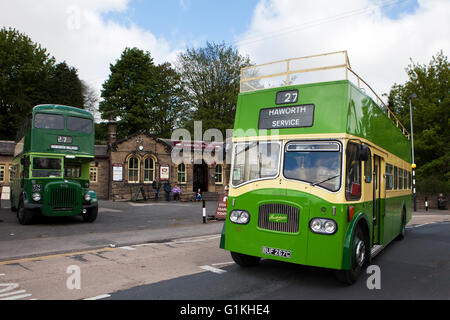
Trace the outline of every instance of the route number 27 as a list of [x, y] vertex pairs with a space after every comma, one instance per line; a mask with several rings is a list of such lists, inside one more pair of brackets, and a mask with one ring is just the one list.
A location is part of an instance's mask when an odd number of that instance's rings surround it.
[[299, 94], [297, 90], [292, 90], [290, 91], [285, 91], [279, 92], [277, 93], [276, 102], [277, 105], [284, 104], [298, 103], [298, 98]]

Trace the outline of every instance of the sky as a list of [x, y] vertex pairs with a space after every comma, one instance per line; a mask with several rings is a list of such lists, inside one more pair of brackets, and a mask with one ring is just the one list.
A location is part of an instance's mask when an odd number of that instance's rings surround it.
[[60, 62], [64, 61], [78, 69], [80, 77], [99, 93], [108, 76], [110, 64], [116, 61], [126, 47], [136, 47], [150, 52], [156, 63], [175, 62], [177, 56], [188, 48], [205, 46], [207, 41], [235, 46], [242, 55], [248, 55], [253, 63], [260, 64], [285, 59], [336, 51], [347, 50], [353, 69], [381, 95], [388, 92], [394, 83], [404, 83], [407, 79], [405, 69], [412, 61], [426, 65], [440, 49], [448, 56], [450, 49], [450, 0], [221, 0], [38, 0], [0, 0], [0, 27], [13, 27], [26, 34], [35, 42], [39, 43]]

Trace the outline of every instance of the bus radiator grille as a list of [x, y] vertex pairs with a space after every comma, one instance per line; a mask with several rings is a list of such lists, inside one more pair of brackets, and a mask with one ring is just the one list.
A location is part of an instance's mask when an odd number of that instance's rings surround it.
[[[299, 209], [295, 207], [287, 205], [281, 204], [267, 204], [265, 205], [261, 205], [259, 208], [258, 227], [263, 229], [288, 233], [299, 233]], [[271, 221], [270, 217], [272, 214], [287, 216], [287, 221], [284, 219], [279, 222], [275, 222]]]
[[50, 206], [54, 209], [59, 210], [68, 208], [72, 209], [72, 207], [76, 204], [77, 200], [77, 193], [75, 189], [71, 188], [55, 188], [57, 189], [52, 189], [50, 193]]

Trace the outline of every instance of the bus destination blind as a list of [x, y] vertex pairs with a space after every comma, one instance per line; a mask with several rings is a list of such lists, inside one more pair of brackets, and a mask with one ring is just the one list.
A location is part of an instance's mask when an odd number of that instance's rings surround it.
[[314, 122], [314, 117], [315, 105], [301, 105], [299, 106], [294, 106], [273, 108], [263, 109], [260, 111], [259, 122], [258, 128], [262, 130], [267, 129], [300, 128], [305, 127], [312, 127]]

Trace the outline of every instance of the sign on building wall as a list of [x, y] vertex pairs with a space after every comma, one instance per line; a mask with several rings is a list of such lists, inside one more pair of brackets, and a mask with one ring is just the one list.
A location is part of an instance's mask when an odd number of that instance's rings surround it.
[[170, 174], [170, 167], [168, 166], [161, 166], [160, 169], [160, 180], [169, 180]]
[[113, 181], [116, 182], [122, 182], [123, 180], [123, 165], [121, 164], [114, 164], [113, 167]]

